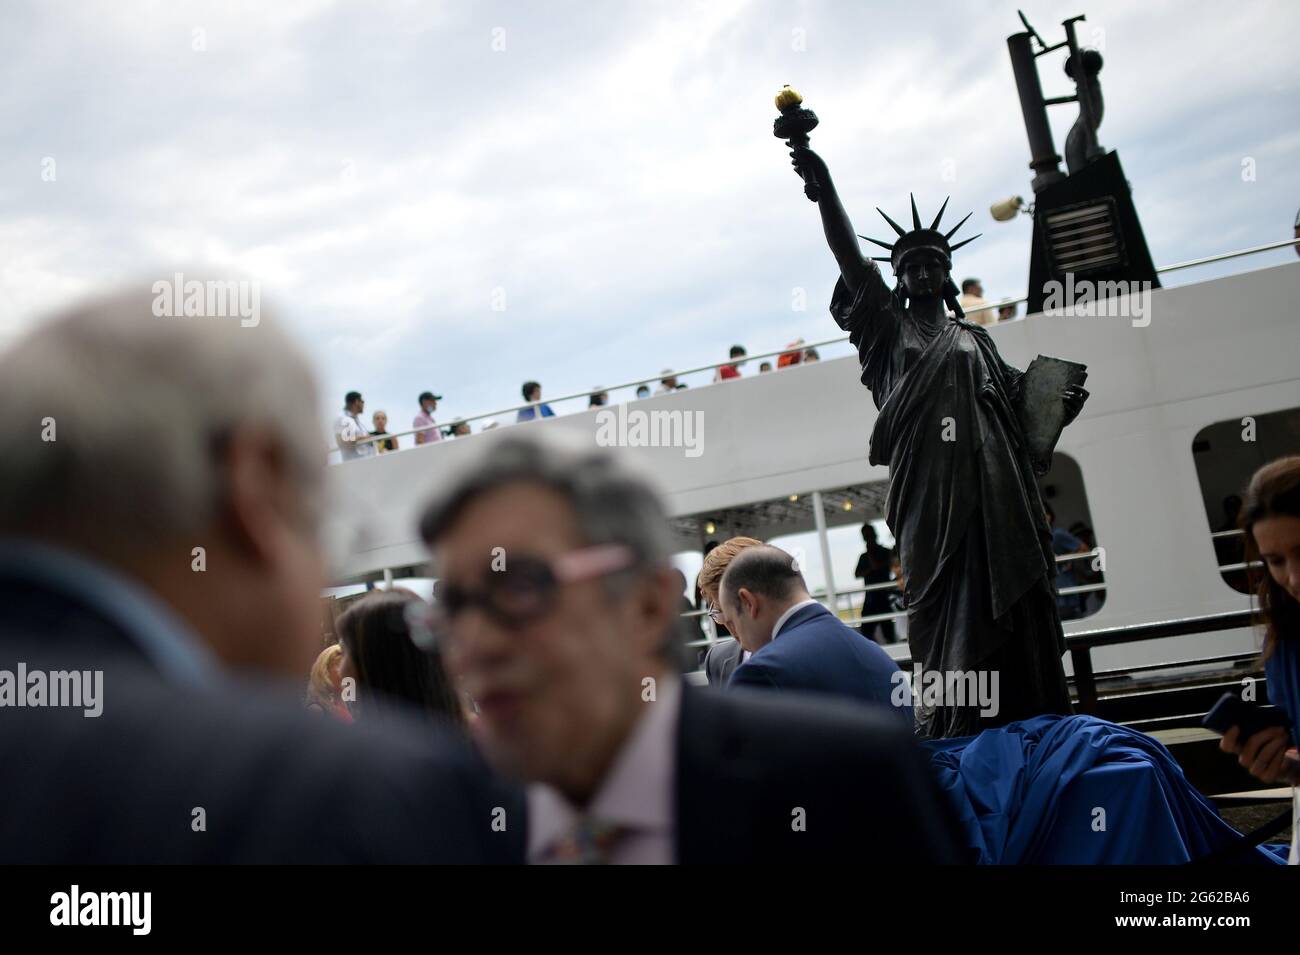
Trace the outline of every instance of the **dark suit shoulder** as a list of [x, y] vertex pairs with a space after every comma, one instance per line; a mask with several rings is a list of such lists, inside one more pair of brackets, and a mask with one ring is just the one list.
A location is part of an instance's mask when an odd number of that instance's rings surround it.
[[467, 861], [522, 857], [519, 845], [506, 845], [522, 828], [522, 812], [511, 811], [518, 796], [496, 782], [459, 735], [399, 717], [349, 726], [304, 712], [295, 689], [248, 682], [218, 674], [204, 687], [169, 680], [152, 665], [129, 634], [79, 598], [34, 581], [0, 576], [0, 595], [8, 600], [0, 625], [0, 668], [102, 674], [102, 714], [87, 718], [83, 708], [6, 708], [0, 718], [0, 762], [12, 784], [0, 787], [0, 860], [49, 863]]
[[181, 689], [117, 669], [105, 683], [103, 715], [86, 719], [79, 711], [29, 710], [0, 727], [0, 755], [23, 783], [0, 794], [0, 856], [10, 861], [75, 862], [488, 862], [506, 841], [493, 839], [492, 812], [508, 800], [465, 744], [433, 728], [395, 721], [381, 728], [342, 725], [298, 711], [292, 700], [260, 686], [227, 685], [218, 690]]
[[689, 692], [684, 699], [680, 732], [679, 796], [682, 861], [845, 861], [870, 864], [953, 862], [958, 859], [951, 813], [914, 738], [890, 713], [820, 696], [762, 693], [741, 688], [724, 694]]
[[884, 752], [915, 749], [915, 737], [887, 713], [846, 700], [820, 695], [796, 692], [777, 694], [760, 693], [741, 688], [727, 695], [690, 693], [691, 703], [685, 708], [700, 711], [691, 718], [726, 727], [748, 745], [776, 751], [787, 748], [806, 749], [806, 738], [814, 733], [820, 737], [818, 745], [831, 748], [849, 747], [858, 752], [864, 751], [864, 738], [870, 739], [865, 749]]

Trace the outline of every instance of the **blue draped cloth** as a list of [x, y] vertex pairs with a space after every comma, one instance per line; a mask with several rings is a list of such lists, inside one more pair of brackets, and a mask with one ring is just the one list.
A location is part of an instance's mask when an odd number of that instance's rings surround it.
[[[1222, 819], [1211, 803], [1188, 783], [1179, 765], [1165, 747], [1145, 734], [1091, 716], [1047, 716], [1007, 724], [970, 737], [924, 741], [940, 783], [957, 811], [973, 860], [981, 864], [1180, 864], [1242, 842], [1240, 835]], [[1275, 855], [1254, 849], [1243, 851], [1240, 862], [1277, 862]]]

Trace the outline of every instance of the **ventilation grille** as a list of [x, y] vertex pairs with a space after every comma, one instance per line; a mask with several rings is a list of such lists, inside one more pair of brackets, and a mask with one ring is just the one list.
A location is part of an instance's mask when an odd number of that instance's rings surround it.
[[1068, 272], [1079, 274], [1121, 265], [1125, 262], [1124, 247], [1118, 224], [1113, 199], [1108, 198], [1053, 211], [1044, 216], [1047, 248], [1055, 273], [1060, 274]]

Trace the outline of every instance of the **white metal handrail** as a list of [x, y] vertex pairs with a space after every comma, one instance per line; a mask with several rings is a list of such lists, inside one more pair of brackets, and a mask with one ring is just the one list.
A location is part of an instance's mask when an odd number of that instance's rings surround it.
[[[556, 403], [590, 397], [591, 395], [648, 385], [668, 377], [684, 376], [744, 362], [757, 361], [789, 353], [822, 347], [847, 341], [847, 335], [835, 338], [784, 347], [774, 351], [752, 355], [747, 355], [710, 364], [671, 372], [667, 375], [661, 373], [648, 379], [640, 379], [547, 399], [540, 402], [529, 402], [471, 416], [458, 416], [445, 424], [412, 428], [402, 432], [389, 432], [383, 435], [370, 435], [356, 440], [358, 444], [371, 443], [389, 438], [399, 438], [436, 428], [448, 427], [453, 423], [467, 423], [546, 404]], [[332, 453], [341, 450], [336, 447], [332, 448]]]

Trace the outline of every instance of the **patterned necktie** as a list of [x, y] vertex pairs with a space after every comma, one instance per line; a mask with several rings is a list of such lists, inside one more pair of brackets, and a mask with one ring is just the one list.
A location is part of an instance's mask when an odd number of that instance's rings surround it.
[[616, 823], [584, 816], [579, 819], [568, 835], [553, 844], [544, 861], [550, 864], [605, 865], [610, 863], [610, 853], [617, 840], [629, 830]]

